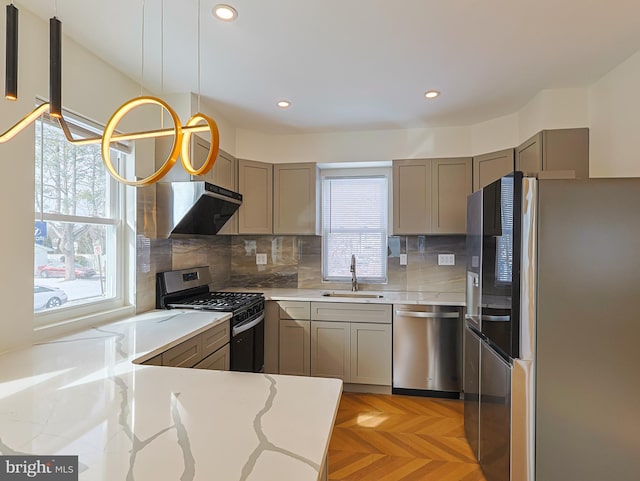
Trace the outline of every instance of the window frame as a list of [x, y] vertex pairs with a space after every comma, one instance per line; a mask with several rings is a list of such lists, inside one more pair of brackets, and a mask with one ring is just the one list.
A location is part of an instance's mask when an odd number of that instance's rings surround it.
[[[388, 162], [380, 162], [384, 167], [354, 167], [353, 163], [349, 163], [349, 167], [344, 168], [335, 166], [328, 167], [325, 163], [320, 170], [320, 185], [319, 206], [320, 230], [322, 235], [321, 258], [321, 274], [323, 283], [351, 283], [351, 277], [327, 276], [326, 253], [326, 242], [324, 228], [325, 213], [324, 210], [324, 191], [325, 179], [336, 178], [353, 178], [382, 177], [386, 179], [387, 186], [386, 215], [386, 234], [383, 239], [383, 248], [384, 254], [382, 263], [384, 271], [384, 277], [376, 278], [370, 278], [362, 276], [358, 276], [358, 281], [363, 283], [376, 284], [384, 284], [388, 283], [388, 241], [392, 224], [392, 170]], [[377, 162], [367, 163], [368, 164], [378, 164]]]
[[[126, 190], [126, 186], [107, 175], [108, 180], [107, 192], [108, 212], [114, 212], [108, 217], [93, 217], [41, 212], [34, 209], [34, 221], [61, 222], [88, 224], [111, 227], [115, 238], [113, 245], [114, 257], [107, 258], [108, 272], [113, 272], [113, 295], [106, 299], [102, 298], [72, 306], [64, 304], [56, 309], [33, 311], [34, 319], [34, 329], [38, 338], [46, 337], [44, 331], [56, 330], [62, 332], [61, 327], [73, 324], [75, 328], [89, 321], [93, 323], [102, 319], [106, 321], [134, 313], [135, 308], [131, 302], [133, 298], [132, 286], [135, 282], [135, 277], [128, 268], [131, 263], [131, 229], [135, 235], [134, 223], [135, 215], [129, 204], [136, 199]], [[64, 116], [71, 130], [77, 135], [101, 135], [103, 130], [101, 125], [78, 114], [64, 109]], [[132, 172], [134, 165], [134, 150], [131, 144], [121, 142], [114, 146], [115, 162], [120, 162], [123, 173]], [[45, 114], [34, 123], [34, 146], [37, 138], [35, 129], [39, 129], [41, 121], [63, 132], [57, 122]], [[34, 196], [37, 191], [38, 171], [34, 170]], [[34, 150], [34, 163], [37, 162], [35, 148]], [[37, 282], [34, 276], [34, 284]]]

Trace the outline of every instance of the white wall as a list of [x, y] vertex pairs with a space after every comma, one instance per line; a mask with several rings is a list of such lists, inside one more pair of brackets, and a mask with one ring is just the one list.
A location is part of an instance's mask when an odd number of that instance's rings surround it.
[[517, 112], [484, 122], [469, 126], [376, 131], [340, 132], [286, 135], [271, 135], [248, 130], [238, 129], [236, 135], [236, 155], [240, 158], [276, 163], [309, 162], [339, 162], [469, 156], [477, 155], [516, 146], [542, 129], [554, 129], [589, 126], [587, 88], [543, 90]]
[[471, 138], [472, 150], [471, 155], [478, 155], [497, 151], [513, 147], [520, 143], [518, 132], [518, 114], [512, 114], [476, 124], [471, 127]]
[[635, 149], [640, 137], [640, 50], [591, 86], [589, 90], [590, 144], [590, 177], [640, 177], [640, 151]]
[[366, 161], [415, 158], [452, 157], [468, 155], [471, 150], [470, 126], [420, 129], [322, 133], [287, 135], [269, 135], [247, 130], [238, 129], [237, 134], [236, 154], [239, 158], [278, 163], [309, 162], [333, 162]]
[[518, 112], [519, 144], [541, 130], [585, 127], [589, 127], [588, 104], [588, 88], [573, 88], [571, 89], [550, 89], [541, 91]]

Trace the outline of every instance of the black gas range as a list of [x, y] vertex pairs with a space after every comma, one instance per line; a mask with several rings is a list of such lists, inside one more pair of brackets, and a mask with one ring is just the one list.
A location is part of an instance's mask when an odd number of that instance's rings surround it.
[[188, 269], [161, 272], [156, 275], [156, 307], [162, 309], [195, 309], [205, 311], [228, 312], [233, 313], [230, 323], [231, 329], [231, 370], [236, 371], [262, 372], [264, 361], [264, 297], [262, 293], [248, 292], [210, 292], [209, 287], [211, 279], [209, 266], [201, 266]]

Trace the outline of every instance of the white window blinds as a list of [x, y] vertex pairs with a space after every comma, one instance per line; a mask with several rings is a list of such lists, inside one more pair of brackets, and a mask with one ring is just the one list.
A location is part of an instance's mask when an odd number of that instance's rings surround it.
[[322, 213], [323, 223], [323, 272], [325, 280], [344, 281], [351, 279], [350, 267], [351, 255], [355, 254], [357, 262], [357, 278], [369, 282], [385, 282], [387, 266], [387, 238], [388, 180], [386, 176], [336, 177], [323, 178], [323, 208]]

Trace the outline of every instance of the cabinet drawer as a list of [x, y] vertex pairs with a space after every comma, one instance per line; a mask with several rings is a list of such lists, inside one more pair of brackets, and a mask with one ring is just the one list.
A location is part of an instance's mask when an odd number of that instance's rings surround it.
[[155, 356], [142, 363], [143, 365], [162, 366], [162, 354], [159, 354]]
[[311, 320], [317, 320], [334, 321], [357, 322], [380, 323], [391, 323], [392, 315], [392, 306], [388, 304], [347, 303], [318, 302], [311, 302]]
[[198, 335], [164, 352], [162, 355], [163, 366], [180, 367], [192, 367], [203, 359], [202, 348], [202, 337]]
[[194, 366], [192, 366], [196, 369], [217, 370], [221, 370], [228, 371], [230, 368], [230, 349], [229, 344], [227, 344], [212, 354], [206, 357], [201, 361]]
[[230, 324], [228, 320], [221, 324], [210, 329], [201, 334], [203, 354], [204, 357], [208, 356], [216, 351], [230, 341]]
[[298, 301], [277, 301], [280, 308], [280, 319], [291, 319], [310, 320], [310, 302]]

